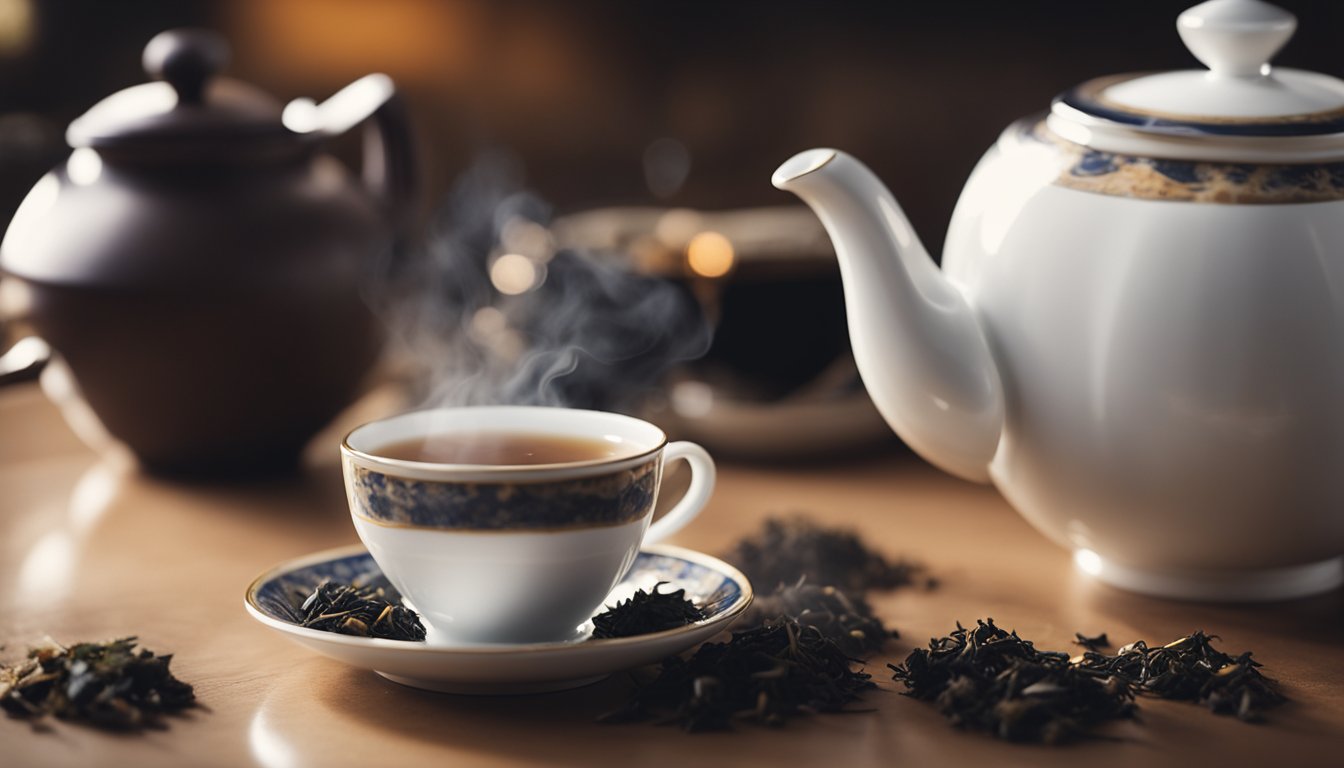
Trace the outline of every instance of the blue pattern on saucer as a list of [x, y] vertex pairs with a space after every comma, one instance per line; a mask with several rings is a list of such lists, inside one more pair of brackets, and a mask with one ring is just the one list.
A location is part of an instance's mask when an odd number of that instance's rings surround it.
[[[657, 582], [667, 582], [670, 587], [685, 589], [687, 597], [705, 610], [706, 618], [699, 623], [710, 621], [737, 605], [744, 597], [744, 586], [729, 575], [697, 562], [673, 555], [641, 550], [629, 571], [608, 596], [607, 605], [628, 597], [638, 589], [650, 590]], [[400, 600], [400, 595], [388, 582], [371, 555], [366, 552], [358, 552], [295, 568], [259, 583], [255, 591], [255, 606], [266, 616], [290, 624], [299, 625], [298, 605], [322, 583], [330, 581], [382, 587], [392, 599]], [[591, 639], [584, 643], [603, 643], [611, 640]]]

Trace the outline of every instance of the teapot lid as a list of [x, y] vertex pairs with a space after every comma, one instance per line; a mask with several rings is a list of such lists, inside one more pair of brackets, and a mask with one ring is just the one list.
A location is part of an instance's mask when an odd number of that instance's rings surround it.
[[1302, 162], [1344, 159], [1344, 81], [1325, 74], [1271, 66], [1268, 62], [1296, 31], [1297, 19], [1292, 13], [1260, 0], [1209, 0], [1180, 13], [1176, 28], [1187, 49], [1209, 69], [1123, 75], [1093, 79], [1058, 96], [1047, 124], [1064, 138], [1102, 150], [1182, 159], [1259, 162]]
[[219, 35], [203, 29], [176, 29], [157, 34], [145, 47], [142, 60], [146, 72], [157, 81], [129, 87], [103, 99], [70, 124], [65, 137], [71, 146], [101, 149], [142, 149], [148, 152], [169, 152], [174, 149], [213, 153], [237, 146], [240, 142], [270, 139], [291, 142], [297, 135], [283, 126], [281, 106], [277, 100], [257, 88], [233, 79], [215, 77], [229, 62], [229, 46]]

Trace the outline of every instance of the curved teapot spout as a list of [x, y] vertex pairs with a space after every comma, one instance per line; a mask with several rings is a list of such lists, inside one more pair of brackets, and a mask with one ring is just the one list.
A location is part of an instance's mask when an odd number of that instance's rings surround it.
[[1002, 386], [989, 347], [975, 314], [962, 293], [935, 266], [893, 196], [868, 168], [846, 153], [831, 149], [813, 149], [794, 156], [774, 172], [773, 185], [798, 195], [816, 212], [834, 242], [845, 290], [850, 337], [859, 371], [873, 400], [890, 426], [920, 455], [952, 474], [981, 483], [989, 479], [988, 466], [998, 447], [1004, 414]]

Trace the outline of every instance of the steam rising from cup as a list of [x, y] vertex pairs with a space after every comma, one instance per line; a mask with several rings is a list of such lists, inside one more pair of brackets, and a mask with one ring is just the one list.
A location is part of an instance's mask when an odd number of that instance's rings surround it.
[[539, 405], [629, 410], [658, 390], [659, 382], [674, 364], [704, 355], [712, 338], [709, 322], [686, 286], [635, 272], [626, 254], [585, 252], [559, 247], [548, 228], [552, 209], [524, 187], [520, 162], [506, 153], [481, 155], [461, 177], [435, 215], [423, 250], [385, 264], [370, 296], [389, 324], [392, 355], [418, 391], [421, 408], [472, 405]]

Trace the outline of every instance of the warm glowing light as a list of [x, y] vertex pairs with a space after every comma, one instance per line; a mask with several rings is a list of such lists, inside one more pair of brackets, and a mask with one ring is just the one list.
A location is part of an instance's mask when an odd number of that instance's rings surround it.
[[62, 603], [73, 591], [76, 573], [79, 565], [79, 549], [74, 536], [63, 530], [53, 530], [40, 537], [28, 550], [19, 567], [11, 599], [19, 604], [50, 606]]
[[13, 280], [0, 281], [0, 316], [13, 318], [18, 317], [25, 317], [32, 311], [34, 304], [34, 299], [31, 288], [27, 284]]
[[731, 270], [735, 258], [733, 246], [726, 236], [716, 232], [706, 231], [696, 235], [691, 239], [686, 248], [687, 260], [692, 271], [699, 275], [712, 278], [723, 276]]
[[500, 292], [507, 295], [517, 295], [527, 292], [540, 283], [541, 273], [535, 263], [524, 255], [513, 253], [507, 253], [498, 257], [490, 267], [490, 279], [495, 288]]
[[517, 331], [510, 329], [505, 329], [494, 338], [489, 346], [489, 350], [493, 357], [507, 363], [516, 363], [528, 349], [528, 344], [525, 338]]
[[704, 418], [710, 415], [714, 407], [714, 393], [711, 387], [703, 382], [695, 381], [682, 381], [674, 384], [671, 390], [671, 399], [674, 409], [678, 415], [690, 418]]
[[667, 248], [679, 250], [699, 231], [702, 225], [702, 218], [700, 214], [692, 210], [686, 209], [672, 209], [663, 214], [659, 219], [654, 229], [654, 236]]
[[501, 245], [510, 252], [521, 254], [538, 263], [545, 263], [553, 257], [555, 249], [555, 243], [549, 231], [542, 224], [518, 216], [509, 219], [501, 230], [500, 239]]
[[0, 0], [0, 55], [14, 56], [27, 52], [33, 39], [36, 17], [32, 0]]
[[1103, 562], [1101, 557], [1095, 552], [1089, 549], [1080, 549], [1075, 551], [1074, 556], [1074, 563], [1081, 571], [1094, 576], [1100, 574], [1103, 568]]
[[303, 764], [301, 756], [292, 742], [286, 740], [285, 733], [278, 729], [272, 721], [274, 713], [268, 698], [253, 716], [247, 733], [252, 755], [255, 761], [266, 768], [295, 768]]
[[470, 331], [475, 335], [487, 339], [496, 335], [507, 328], [508, 321], [503, 312], [492, 306], [487, 306], [479, 309], [473, 314], [470, 324]]
[[90, 148], [84, 147], [74, 150], [68, 158], [66, 168], [67, 176], [72, 183], [81, 186], [86, 186], [96, 183], [101, 175], [103, 164], [98, 152]]

